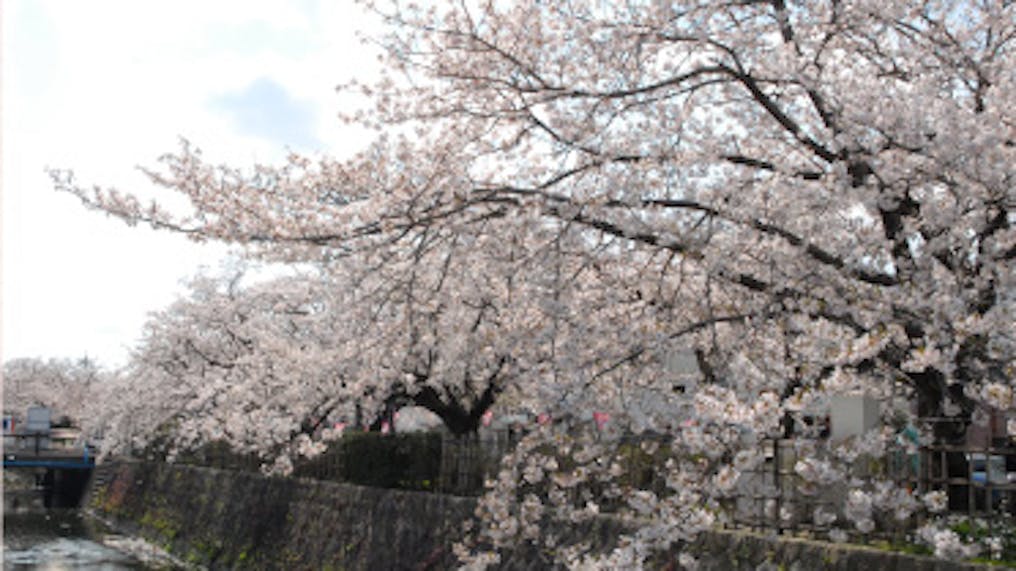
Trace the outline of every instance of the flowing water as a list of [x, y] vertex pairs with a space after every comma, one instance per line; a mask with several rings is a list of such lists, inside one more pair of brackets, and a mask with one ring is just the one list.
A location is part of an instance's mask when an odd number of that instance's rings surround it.
[[139, 571], [175, 569], [180, 568], [173, 559], [159, 549], [139, 539], [117, 534], [107, 525], [74, 509], [45, 509], [39, 492], [6, 477], [4, 495], [3, 530], [3, 571]]

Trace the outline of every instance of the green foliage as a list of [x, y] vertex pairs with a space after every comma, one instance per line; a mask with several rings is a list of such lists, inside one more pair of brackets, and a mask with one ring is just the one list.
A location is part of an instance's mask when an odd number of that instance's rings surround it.
[[659, 477], [667, 460], [671, 458], [671, 451], [669, 446], [658, 441], [647, 439], [627, 439], [621, 441], [618, 445], [615, 457], [623, 469], [623, 473], [617, 480], [619, 485], [633, 489], [650, 490], [658, 494], [664, 494], [663, 481]]
[[965, 543], [976, 543], [986, 547], [986, 551], [990, 550], [989, 544], [995, 542], [998, 548], [998, 558], [991, 557], [987, 552], [985, 557], [979, 557], [974, 561], [988, 563], [997, 563], [1016, 566], [1016, 521], [1010, 516], [997, 517], [990, 522], [982, 518], [959, 517], [949, 526], [952, 531], [956, 532]]
[[[1011, 515], [996, 515], [991, 521], [981, 518], [974, 518], [964, 515], [949, 516], [946, 520], [948, 529], [956, 533], [964, 544], [974, 544], [980, 547], [981, 555], [968, 560], [969, 562], [1010, 567], [1016, 567], [1016, 522]], [[913, 555], [934, 556], [934, 549], [911, 535], [910, 540], [894, 541], [876, 541], [867, 545], [880, 549]]]
[[168, 542], [173, 540], [179, 533], [179, 526], [170, 512], [162, 509], [146, 511], [139, 521], [142, 526], [151, 530], [158, 534], [160, 538]]
[[440, 477], [442, 451], [441, 434], [432, 432], [385, 435], [375, 432], [352, 432], [346, 434], [323, 454], [313, 459], [299, 463], [294, 470], [294, 476], [341, 481], [367, 486], [413, 490], [433, 490]]
[[244, 454], [235, 452], [226, 441], [215, 441], [205, 444], [198, 449], [179, 452], [175, 460], [180, 463], [198, 465], [221, 469], [231, 470], [250, 471], [259, 469], [262, 462], [260, 458], [253, 454]]
[[934, 552], [931, 548], [923, 544], [903, 541], [874, 540], [865, 544], [869, 547], [885, 551], [901, 553], [909, 555], [931, 556]]

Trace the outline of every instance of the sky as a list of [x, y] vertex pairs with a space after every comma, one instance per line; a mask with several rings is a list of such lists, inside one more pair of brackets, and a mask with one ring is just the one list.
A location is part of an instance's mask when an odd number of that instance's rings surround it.
[[8, 0], [2, 2], [2, 75], [0, 81], [0, 123], [2, 127], [2, 342], [0, 352], [4, 360], [22, 357], [89, 357], [110, 368], [123, 365], [150, 312], [163, 308], [185, 292], [184, 280], [204, 268], [215, 272], [230, 251], [221, 244], [198, 245], [178, 235], [131, 226], [83, 207], [76, 198], [53, 190], [45, 168], [72, 168], [80, 182], [146, 193], [154, 191], [136, 166], [155, 166], [158, 156], [176, 149], [181, 136], [202, 150], [208, 160], [246, 167], [257, 162], [277, 163], [291, 150], [314, 155], [321, 153], [343, 156], [364, 143], [364, 134], [350, 131], [335, 115], [352, 101], [334, 88], [354, 77], [369, 78], [376, 58], [355, 33], [373, 23], [351, 0], [206, 1]]

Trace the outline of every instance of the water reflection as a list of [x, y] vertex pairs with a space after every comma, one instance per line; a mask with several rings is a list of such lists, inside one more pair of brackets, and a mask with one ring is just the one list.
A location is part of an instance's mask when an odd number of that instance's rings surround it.
[[23, 513], [4, 513], [4, 532], [3, 571], [43, 570], [48, 571], [135, 571], [168, 568], [156, 562], [145, 564], [134, 557], [97, 541], [101, 540], [112, 545], [129, 543], [125, 539], [112, 535], [97, 522], [83, 518], [78, 512], [71, 510], [50, 510], [45, 512]]
[[4, 571], [27, 570], [70, 571], [114, 571], [147, 569], [144, 565], [119, 552], [86, 539], [75, 539], [62, 538], [35, 545], [27, 549], [16, 550], [6, 547], [4, 554]]

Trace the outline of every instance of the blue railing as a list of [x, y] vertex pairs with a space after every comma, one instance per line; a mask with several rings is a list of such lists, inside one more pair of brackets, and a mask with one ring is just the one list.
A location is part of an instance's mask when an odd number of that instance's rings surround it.
[[27, 434], [4, 434], [4, 468], [26, 467], [72, 469], [90, 469], [94, 467], [94, 459], [90, 452], [87, 442], [76, 446], [53, 446], [54, 439], [47, 433], [31, 433]]

